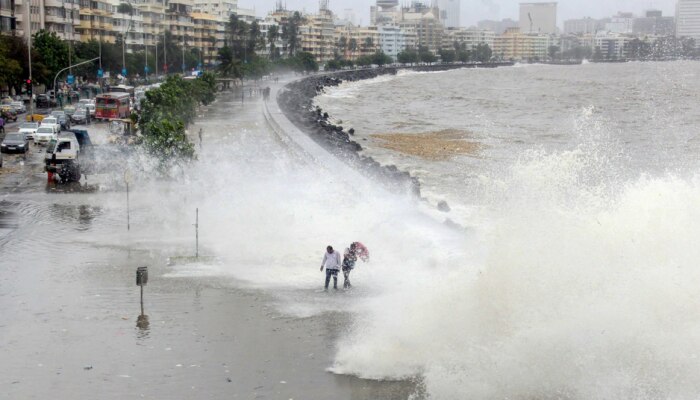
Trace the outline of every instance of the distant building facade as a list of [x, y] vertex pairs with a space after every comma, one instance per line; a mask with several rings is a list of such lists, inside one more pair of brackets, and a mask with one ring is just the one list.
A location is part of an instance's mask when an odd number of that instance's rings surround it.
[[601, 30], [604, 30], [606, 22], [588, 17], [580, 19], [573, 19], [564, 21], [564, 34], [569, 35], [576, 35], [589, 34], [594, 33]]
[[548, 57], [548, 51], [550, 46], [558, 44], [556, 37], [554, 35], [538, 34], [525, 34], [521, 32], [519, 28], [510, 28], [503, 34], [496, 37], [494, 42], [493, 51], [494, 55], [505, 60], [546, 60]]
[[650, 10], [646, 12], [644, 17], [634, 18], [632, 30], [635, 35], [671, 36], [675, 34], [675, 17], [664, 17], [661, 10]]
[[504, 19], [500, 21], [490, 20], [482, 20], [477, 23], [478, 29], [483, 30], [487, 30], [492, 31], [499, 35], [503, 33], [510, 28], [518, 27], [518, 22], [511, 19]]
[[696, 45], [700, 46], [700, 0], [678, 0], [676, 11], [676, 36], [680, 38], [686, 37], [695, 39]]
[[461, 5], [461, 0], [438, 0], [437, 3], [440, 15], [440, 19], [443, 24], [445, 28], [459, 28], [461, 25], [460, 21]]
[[14, 33], [16, 29], [15, 8], [15, 0], [0, 0], [0, 34], [10, 35]]
[[544, 3], [520, 3], [520, 14], [519, 27], [521, 33], [536, 34], [557, 34], [557, 2], [546, 2]]
[[443, 42], [443, 48], [450, 49], [454, 47], [454, 42], [464, 44], [467, 50], [471, 50], [472, 49], [480, 44], [485, 44], [493, 49], [496, 36], [495, 32], [487, 30], [459, 28], [457, 29], [448, 29], [446, 30]]

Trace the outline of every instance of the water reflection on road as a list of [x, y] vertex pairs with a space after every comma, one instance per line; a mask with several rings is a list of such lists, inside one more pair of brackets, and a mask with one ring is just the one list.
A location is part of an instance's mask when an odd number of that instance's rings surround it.
[[[0, 368], [1, 399], [68, 399], [83, 398], [122, 399], [139, 397], [157, 399], [221, 398], [318, 399], [406, 398], [412, 390], [411, 384], [365, 381], [350, 377], [338, 377], [325, 372], [335, 349], [333, 339], [342, 333], [348, 316], [325, 317], [291, 318], [274, 310], [266, 293], [237, 287], [235, 280], [201, 277], [170, 279], [164, 276], [172, 272], [165, 261], [191, 244], [189, 215], [165, 221], [156, 210], [161, 205], [150, 203], [152, 196], [134, 197], [132, 231], [127, 232], [125, 194], [111, 176], [89, 177], [90, 182], [65, 186], [48, 185], [41, 169], [41, 149], [34, 149], [26, 161], [6, 158], [9, 166], [18, 172], [0, 176], [0, 354], [4, 355]], [[206, 112], [200, 125], [206, 133], [203, 148], [221, 146], [221, 141], [236, 140], [236, 135], [266, 135], [257, 99], [241, 105], [234, 94], [227, 94]], [[139, 292], [133, 281], [136, 267], [148, 265], [152, 277], [145, 289], [143, 315], [140, 311]], [[184, 183], [176, 181], [150, 182], [142, 189], [166, 197]], [[250, 159], [252, 163], [268, 164], [271, 159]], [[275, 154], [284, 152], [267, 139]]]

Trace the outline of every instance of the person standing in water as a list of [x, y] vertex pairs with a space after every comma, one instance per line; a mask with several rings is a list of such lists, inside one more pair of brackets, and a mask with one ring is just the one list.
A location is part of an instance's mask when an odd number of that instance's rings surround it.
[[354, 267], [359, 256], [363, 262], [369, 261], [369, 251], [362, 243], [358, 242], [352, 242], [350, 247], [345, 249], [343, 261], [342, 265], [342, 269], [344, 277], [344, 283], [343, 285], [346, 290], [352, 287], [349, 278], [350, 273]]
[[333, 249], [333, 247], [329, 245], [325, 251], [320, 271], [323, 271], [324, 267], [326, 269], [325, 288], [324, 290], [327, 291], [328, 289], [331, 277], [333, 277], [334, 283], [334, 289], [338, 289], [337, 287], [338, 273], [341, 267], [341, 258], [339, 253]]

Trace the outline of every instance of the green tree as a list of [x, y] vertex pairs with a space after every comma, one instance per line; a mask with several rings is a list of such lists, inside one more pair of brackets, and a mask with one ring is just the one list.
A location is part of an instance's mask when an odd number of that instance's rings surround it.
[[421, 62], [428, 63], [432, 63], [436, 61], [437, 57], [425, 46], [420, 46], [418, 52], [418, 57]]
[[18, 81], [21, 81], [23, 74], [23, 70], [18, 60], [10, 58], [10, 53], [7, 45], [3, 39], [0, 43], [0, 87], [11, 87], [16, 85]]
[[441, 49], [439, 53], [441, 58], [442, 62], [449, 63], [456, 61], [457, 57], [456, 52], [453, 50], [449, 50]]
[[560, 47], [558, 46], [553, 45], [548, 47], [548, 54], [550, 59], [553, 60], [557, 59], [559, 54], [560, 54]]
[[282, 24], [282, 38], [286, 44], [286, 49], [289, 55], [290, 56], [294, 56], [300, 47], [299, 27], [306, 22], [299, 12], [293, 12], [295, 13]]
[[351, 55], [354, 55], [358, 49], [358, 43], [356, 39], [355, 38], [351, 38], [348, 43], [348, 48], [351, 53]]
[[413, 49], [408, 48], [404, 50], [397, 55], [397, 59], [400, 63], [407, 64], [412, 64], [418, 62], [418, 53]]
[[219, 50], [218, 55], [218, 59], [219, 63], [218, 70], [219, 74], [224, 78], [229, 78], [239, 79], [243, 77], [243, 73], [242, 64], [240, 59], [235, 58], [233, 52], [231, 48], [226, 46]]
[[45, 30], [40, 30], [33, 36], [33, 57], [36, 57], [37, 71], [33, 71], [33, 78], [39, 83], [49, 86], [53, 84], [54, 77], [60, 70], [69, 66], [68, 47], [66, 43], [58, 37], [55, 32], [49, 32]]
[[364, 40], [363, 45], [363, 49], [366, 53], [374, 48], [374, 42], [372, 37], [366, 37]]
[[472, 60], [484, 63], [490, 61], [493, 55], [492, 50], [488, 44], [484, 43], [480, 43], [472, 49]]
[[279, 58], [279, 52], [276, 47], [276, 43], [279, 38], [280, 33], [278, 25], [271, 25], [268, 31], [267, 38], [269, 44], [270, 52], [270, 59], [274, 60]]

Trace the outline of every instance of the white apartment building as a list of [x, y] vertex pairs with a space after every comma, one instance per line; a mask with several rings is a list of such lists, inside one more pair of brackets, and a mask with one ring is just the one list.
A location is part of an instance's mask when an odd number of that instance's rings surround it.
[[557, 2], [546, 2], [544, 3], [520, 3], [520, 17], [519, 22], [520, 32], [524, 34], [557, 34]]
[[[80, 25], [79, 0], [14, 0], [16, 23], [16, 33], [26, 37], [42, 29], [55, 33], [62, 39], [72, 41], [81, 41], [80, 35], [75, 29]], [[27, 29], [27, 21], [31, 21], [31, 29]], [[27, 8], [27, 1], [29, 1], [30, 8]]]
[[194, 0], [194, 11], [203, 14], [207, 14], [211, 16], [224, 18], [228, 20], [231, 14], [236, 14], [238, 7], [238, 0]]
[[449, 29], [445, 32], [445, 36], [443, 42], [443, 48], [448, 49], [452, 49], [455, 42], [463, 43], [468, 51], [472, 49], [480, 44], [486, 44], [493, 49], [496, 36], [495, 32], [489, 30], [461, 28], [459, 29]]
[[378, 29], [379, 43], [379, 47], [383, 53], [390, 57], [396, 62], [398, 54], [407, 49], [407, 33], [397, 26], [388, 26], [380, 26]]
[[687, 37], [695, 39], [698, 46], [700, 46], [700, 0], [678, 0], [676, 11], [676, 37]]
[[609, 59], [623, 59], [627, 57], [627, 44], [633, 40], [630, 36], [612, 33], [600, 33], [592, 38], [594, 51], [604, 58]]
[[619, 13], [615, 16], [609, 22], [605, 24], [605, 31], [620, 34], [631, 34], [633, 31], [634, 15], [631, 13]]

